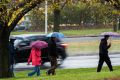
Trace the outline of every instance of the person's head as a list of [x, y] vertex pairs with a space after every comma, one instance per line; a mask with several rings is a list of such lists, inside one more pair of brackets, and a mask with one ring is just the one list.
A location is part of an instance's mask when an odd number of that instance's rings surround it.
[[51, 37], [51, 40], [54, 41], [57, 39], [55, 37]]
[[108, 35], [107, 35], [104, 35], [104, 37], [107, 41], [110, 36]]
[[13, 44], [14, 44], [15, 39], [10, 39], [10, 43]]

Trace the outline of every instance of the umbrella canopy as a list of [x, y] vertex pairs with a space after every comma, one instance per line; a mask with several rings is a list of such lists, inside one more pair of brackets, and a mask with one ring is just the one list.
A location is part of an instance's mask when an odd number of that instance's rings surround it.
[[108, 35], [114, 37], [120, 36], [120, 34], [119, 34], [115, 32], [104, 32], [100, 34], [101, 36]]
[[32, 42], [30, 46], [33, 48], [42, 49], [48, 47], [48, 43], [47, 43], [44, 41], [37, 40], [37, 41]]
[[49, 37], [53, 37], [60, 38], [64, 38], [64, 34], [59, 32], [53, 32], [51, 33], [50, 33], [46, 36]]

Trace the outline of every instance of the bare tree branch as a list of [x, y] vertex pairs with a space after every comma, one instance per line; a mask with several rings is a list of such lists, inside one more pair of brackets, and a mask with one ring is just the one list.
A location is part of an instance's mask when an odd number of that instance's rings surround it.
[[61, 7], [62, 10], [66, 4], [67, 4], [68, 0], [66, 0]]
[[32, 9], [36, 7], [37, 5], [38, 4], [39, 4], [43, 1], [45, 0], [33, 0], [30, 4], [25, 6], [23, 10], [18, 14], [17, 15], [16, 17], [9, 26], [10, 30], [13, 30], [14, 29], [14, 25], [16, 25], [23, 16]]
[[9, 19], [11, 19], [13, 13], [19, 9], [25, 6], [26, 4], [31, 2], [33, 0], [26, 0], [22, 2], [21, 2], [17, 5], [12, 8], [9, 12], [8, 17], [9, 15]]
[[21, 2], [16, 6], [15, 6], [10, 10], [12, 11], [16, 11], [20, 8], [25, 6], [26, 4], [31, 2], [33, 0], [26, 0]]
[[101, 1], [106, 1], [111, 3], [115, 8], [115, 9], [120, 10], [120, 0], [103, 0]]

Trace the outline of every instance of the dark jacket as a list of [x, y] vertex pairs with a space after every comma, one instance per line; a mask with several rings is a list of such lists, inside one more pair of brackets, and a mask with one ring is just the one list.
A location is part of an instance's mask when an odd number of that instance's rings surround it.
[[10, 61], [11, 66], [13, 63], [14, 65], [15, 58], [14, 60], [15, 52], [14, 44], [10, 43], [9, 44], [9, 50], [10, 56], [9, 54], [10, 59], [9, 57]]
[[102, 55], [108, 55], [108, 50], [110, 47], [110, 45], [108, 45], [107, 41], [104, 37], [103, 40], [102, 38], [99, 46], [99, 54]]
[[53, 56], [57, 57], [58, 56], [57, 52], [57, 48], [56, 41], [51, 39], [50, 39], [48, 43], [48, 49], [49, 53], [48, 51], [49, 55], [49, 56]]

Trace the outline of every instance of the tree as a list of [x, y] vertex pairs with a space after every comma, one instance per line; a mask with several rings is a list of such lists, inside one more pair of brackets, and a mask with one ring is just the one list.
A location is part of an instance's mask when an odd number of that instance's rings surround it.
[[55, 32], [59, 32], [60, 28], [59, 24], [60, 26], [60, 14], [62, 9], [64, 8], [65, 4], [66, 4], [71, 1], [73, 0], [52, 0], [53, 7], [54, 19], [54, 26], [53, 31]]
[[117, 13], [114, 14], [115, 17], [113, 23], [113, 30], [116, 31], [119, 29], [118, 25], [117, 20], [120, 15], [119, 16], [120, 8], [120, 0], [101, 0], [102, 3], [105, 3], [106, 2], [113, 6], [116, 11], [117, 9]]
[[44, 10], [45, 12], [44, 8], [42, 8], [40, 7], [39, 9], [39, 6], [34, 9], [35, 10], [30, 11], [29, 16], [31, 22], [31, 26], [30, 30], [35, 31], [43, 31], [44, 29], [44, 28], [45, 24], [44, 26], [45, 21]]
[[[53, 31], [55, 32], [59, 32], [60, 28], [59, 26], [60, 22], [60, 15], [61, 11], [67, 2], [71, 0], [48, 0], [48, 6], [47, 4], [48, 8], [48, 14], [51, 14], [52, 16], [53, 17], [48, 17], [52, 19], [52, 22], [48, 22], [51, 24], [53, 23], [54, 26]], [[39, 23], [39, 29], [44, 28], [41, 26], [44, 26], [43, 22], [44, 24], [44, 4], [42, 5], [37, 7], [33, 10], [30, 12], [31, 22], [32, 20], [32, 26], [34, 26], [30, 29], [34, 29], [32, 28], [36, 29], [36, 26], [38, 28], [38, 22], [36, 21], [42, 21], [40, 22]], [[36, 13], [38, 14], [33, 14]], [[37, 25], [34, 24], [36, 24], [37, 22]], [[41, 19], [40, 17], [41, 15]], [[39, 8], [40, 7], [42, 8]]]
[[107, 2], [109, 3], [113, 6], [114, 6], [115, 9], [120, 10], [120, 0], [101, 0], [101, 2], [105, 3], [103, 2]]
[[13, 1], [9, 0], [2, 0], [0, 3], [0, 78], [3, 78], [12, 77], [11, 72], [9, 69], [9, 49], [8, 51], [9, 37], [11, 32], [22, 17], [28, 12], [35, 7], [43, 1], [45, 0], [13, 0], [15, 1], [11, 0]]

